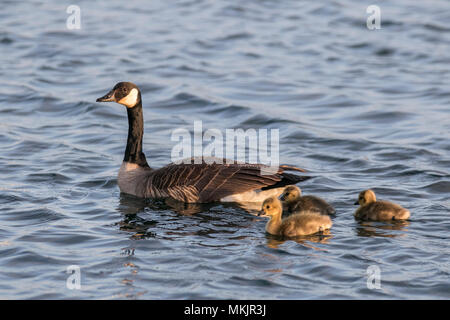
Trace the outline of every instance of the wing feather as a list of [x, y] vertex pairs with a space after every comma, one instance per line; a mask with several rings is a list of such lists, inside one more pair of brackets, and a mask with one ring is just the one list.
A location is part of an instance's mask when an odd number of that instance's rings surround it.
[[[191, 161], [192, 163], [170, 164], [160, 169], [154, 170], [149, 178], [152, 181], [147, 184], [147, 190], [146, 194], [165, 194], [177, 200], [185, 202], [209, 202], [216, 201], [230, 195], [263, 188], [268, 189], [289, 184], [294, 184], [300, 181], [305, 180], [310, 177], [287, 174], [283, 172], [290, 169], [280, 167], [276, 172], [268, 171], [266, 166], [260, 164], [230, 163], [223, 162], [218, 161], [213, 163], [204, 161], [200, 164], [196, 164]], [[303, 170], [293, 167], [298, 171]]]

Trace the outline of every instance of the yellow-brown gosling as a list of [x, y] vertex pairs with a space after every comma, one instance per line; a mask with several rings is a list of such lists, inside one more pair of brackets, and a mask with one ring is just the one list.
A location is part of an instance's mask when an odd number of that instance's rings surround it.
[[319, 214], [314, 212], [305, 211], [298, 214], [293, 214], [286, 218], [282, 219], [282, 205], [279, 199], [275, 197], [270, 197], [263, 202], [262, 209], [259, 216], [271, 217], [269, 221], [266, 225], [266, 230], [269, 234], [290, 237], [309, 235], [319, 232], [321, 232], [331, 228], [332, 224], [331, 220], [328, 216]]
[[294, 185], [290, 185], [285, 188], [282, 194], [279, 199], [285, 203], [287, 207], [288, 214], [290, 214], [302, 211], [309, 211], [316, 212], [322, 214], [330, 215], [335, 213], [335, 209], [323, 199], [315, 196], [310, 195], [302, 196], [302, 191], [298, 186]]
[[375, 194], [371, 189], [363, 191], [359, 194], [358, 200], [354, 203], [361, 206], [356, 210], [354, 215], [356, 219], [365, 220], [379, 221], [398, 220], [407, 220], [410, 216], [410, 211], [404, 208], [397, 204], [391, 202], [385, 201], [377, 201]]

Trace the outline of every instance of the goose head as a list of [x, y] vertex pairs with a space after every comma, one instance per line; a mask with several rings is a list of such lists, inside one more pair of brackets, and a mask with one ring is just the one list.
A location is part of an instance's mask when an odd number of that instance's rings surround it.
[[123, 105], [128, 108], [132, 108], [136, 106], [141, 100], [141, 94], [139, 88], [134, 84], [130, 82], [120, 82], [115, 85], [113, 89], [111, 90], [105, 95], [101, 97], [96, 100], [98, 102], [108, 102], [112, 101]]
[[368, 190], [361, 191], [358, 197], [358, 200], [353, 204], [357, 205], [359, 205], [358, 204], [362, 206], [369, 203], [377, 201], [376, 200], [376, 198], [375, 194], [372, 190], [368, 189]]
[[275, 197], [272, 197], [268, 198], [263, 202], [262, 209], [258, 215], [259, 216], [270, 217], [274, 217], [281, 216], [282, 212], [282, 205], [280, 201], [280, 200]]
[[301, 190], [298, 186], [294, 185], [290, 185], [285, 188], [283, 192], [280, 196], [279, 199], [282, 201], [284, 201], [289, 204], [290, 203], [292, 203], [298, 200], [301, 196]]

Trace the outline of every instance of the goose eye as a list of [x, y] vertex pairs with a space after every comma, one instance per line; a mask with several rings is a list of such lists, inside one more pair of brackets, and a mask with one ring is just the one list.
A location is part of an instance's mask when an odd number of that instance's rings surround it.
[[289, 196], [290, 193], [288, 192], [284, 195]]
[[269, 209], [271, 207], [268, 205], [267, 204], [266, 209]]

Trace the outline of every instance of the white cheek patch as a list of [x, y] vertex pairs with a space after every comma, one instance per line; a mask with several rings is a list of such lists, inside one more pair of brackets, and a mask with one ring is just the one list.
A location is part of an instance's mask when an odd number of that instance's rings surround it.
[[117, 102], [119, 103], [126, 106], [126, 107], [131, 108], [135, 106], [137, 104], [138, 100], [138, 90], [134, 88], [133, 88], [128, 95], [123, 98]]

